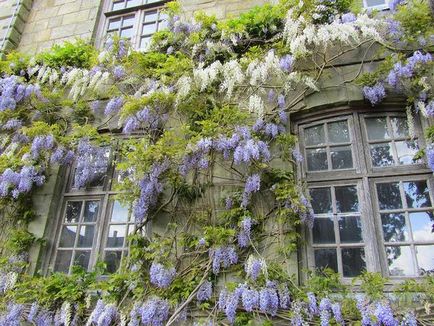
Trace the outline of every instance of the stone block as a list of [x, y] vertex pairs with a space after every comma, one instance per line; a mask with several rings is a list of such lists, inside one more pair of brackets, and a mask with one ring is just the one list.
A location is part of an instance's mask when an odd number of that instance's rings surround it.
[[81, 11], [63, 15], [62, 24], [63, 25], [67, 25], [73, 23], [79, 23], [88, 20], [89, 10], [85, 10]]
[[59, 10], [58, 15], [63, 15], [68, 14], [74, 12], [76, 12], [80, 10], [81, 2], [80, 0], [76, 0], [76, 1], [68, 3], [65, 4], [59, 7]]
[[57, 16], [59, 17], [54, 17], [48, 20], [48, 26], [49, 28], [58, 27], [62, 25], [62, 22], [63, 16]]
[[49, 22], [50, 20], [46, 19], [48, 20], [43, 20], [32, 23], [27, 26], [29, 26], [28, 30], [30, 30], [34, 32], [37, 32], [45, 30], [48, 28], [49, 28]]
[[82, 0], [80, 9], [81, 7], [82, 11], [84, 9], [90, 9], [97, 8], [97, 10], [100, 6], [100, 3], [102, 6], [103, 1], [93, 0]]
[[76, 24], [76, 26], [73, 34], [76, 35], [86, 33], [92, 33], [95, 25], [95, 22], [93, 21], [89, 21], [88, 19], [88, 21], [80, 23], [81, 24]]
[[51, 36], [53, 40], [65, 37], [69, 37], [74, 35], [74, 31], [76, 26], [76, 24], [70, 24], [66, 25], [63, 25], [52, 29], [52, 33]]
[[[37, 11], [33, 20], [36, 21], [46, 19], [57, 16], [58, 15], [59, 7], [50, 7], [52, 8], [48, 8], [41, 10]], [[30, 22], [30, 19], [29, 20]]]

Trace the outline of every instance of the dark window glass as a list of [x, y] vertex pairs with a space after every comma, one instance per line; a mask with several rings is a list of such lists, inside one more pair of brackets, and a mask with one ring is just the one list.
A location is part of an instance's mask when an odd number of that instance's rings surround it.
[[377, 184], [377, 188], [378, 198], [380, 210], [402, 209], [401, 197], [399, 187], [399, 183], [395, 183], [385, 183]]
[[107, 240], [107, 247], [116, 248], [123, 247], [126, 233], [126, 225], [111, 225], [109, 228], [109, 232]]
[[338, 122], [329, 123], [328, 126], [328, 132], [329, 142], [332, 143], [342, 143], [349, 142], [350, 140], [348, 125], [347, 121], [340, 121]]
[[316, 268], [320, 269], [329, 268], [336, 272], [338, 272], [337, 261], [337, 256], [336, 249], [315, 249], [314, 252], [315, 260], [315, 264]]
[[121, 18], [114, 18], [109, 20], [108, 29], [109, 31], [118, 30], [121, 26]]
[[399, 117], [395, 117], [390, 119], [394, 137], [397, 138], [402, 138], [409, 137], [409, 133], [407, 119], [405, 118]]
[[335, 239], [334, 226], [332, 218], [315, 218], [312, 233], [313, 231], [313, 242], [316, 243], [320, 244], [329, 243], [335, 243]]
[[390, 166], [394, 164], [390, 143], [382, 143], [380, 144], [374, 144], [370, 146], [371, 150], [371, 157], [372, 163], [374, 167], [381, 167]]
[[429, 195], [429, 192], [426, 181], [415, 181], [411, 182], [404, 182], [403, 184], [406, 197], [407, 204], [409, 208], [413, 208], [430, 207], [431, 203]]
[[352, 155], [351, 146], [341, 146], [337, 147], [331, 147], [330, 150], [331, 155], [332, 167], [334, 169], [348, 169], [353, 167]]
[[99, 201], [86, 201], [85, 203], [85, 207], [83, 219], [84, 222], [94, 222], [97, 220], [99, 208]]
[[81, 210], [82, 204], [81, 200], [80, 202], [73, 202], [69, 201], [68, 203], [67, 201], [66, 213], [65, 222], [68, 223], [76, 223], [79, 221]]
[[84, 248], [91, 248], [93, 244], [94, 232], [94, 228], [96, 228], [92, 225], [87, 225], [85, 226], [81, 226], [78, 240], [77, 245], [77, 247]]
[[408, 229], [406, 225], [405, 218], [404, 214], [400, 213], [395, 214], [393, 213], [391, 214], [381, 214], [382, 226], [383, 231], [384, 241], [389, 242], [396, 242], [405, 241], [409, 240]]
[[331, 213], [332, 211], [331, 191], [330, 188], [312, 188], [311, 190], [310, 188], [311, 203], [315, 214]]
[[115, 273], [119, 268], [122, 256], [122, 252], [120, 251], [106, 251], [105, 254], [105, 258], [104, 260], [106, 264], [108, 273]]
[[57, 253], [56, 262], [55, 260], [54, 270], [55, 272], [68, 273], [72, 256], [72, 251], [68, 251], [60, 250]]
[[389, 139], [390, 137], [387, 126], [387, 119], [385, 118], [365, 118], [367, 130], [368, 139], [371, 140], [378, 140]]
[[63, 226], [61, 234], [59, 243], [59, 247], [68, 247], [70, 248], [74, 246], [76, 236], [77, 232], [77, 226]]
[[335, 188], [336, 204], [336, 208], [338, 213], [354, 212], [358, 212], [359, 210], [357, 190], [356, 186], [341, 186]]
[[339, 217], [339, 223], [340, 241], [343, 243], [353, 243], [362, 242], [362, 235], [361, 222], [360, 217], [356, 216], [346, 216], [344, 217]]
[[87, 271], [89, 266], [90, 256], [91, 251], [77, 251], [75, 252], [74, 265], [80, 266], [85, 270]]
[[355, 277], [359, 275], [366, 269], [365, 254], [363, 248], [342, 248], [343, 277]]
[[318, 171], [327, 170], [328, 168], [327, 157], [327, 153], [325, 149], [309, 149], [305, 152], [307, 152], [307, 166], [309, 171]]
[[325, 138], [324, 125], [313, 126], [315, 127], [306, 128], [305, 131], [305, 143], [307, 146], [311, 146], [323, 144], [325, 143]]

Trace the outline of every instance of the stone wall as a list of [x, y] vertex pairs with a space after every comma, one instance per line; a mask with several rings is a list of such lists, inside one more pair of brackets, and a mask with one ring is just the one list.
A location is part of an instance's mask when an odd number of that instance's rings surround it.
[[52, 46], [53, 44], [60, 43], [66, 40], [72, 40], [78, 37], [87, 39], [91, 39], [97, 19], [100, 4], [101, 0], [34, 0], [32, 8], [19, 45], [18, 50], [25, 53], [35, 53]]
[[2, 0], [0, 3], [0, 51], [2, 54], [5, 50], [9, 50], [17, 47], [19, 43], [25, 28], [26, 21], [29, 15], [33, 0]]

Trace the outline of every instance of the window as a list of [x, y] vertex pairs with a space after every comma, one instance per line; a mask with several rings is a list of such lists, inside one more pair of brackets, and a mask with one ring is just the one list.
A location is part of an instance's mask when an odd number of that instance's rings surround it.
[[387, 0], [363, 0], [363, 3], [365, 8], [381, 10], [387, 9], [389, 8]]
[[123, 258], [127, 256], [128, 252], [127, 236], [134, 231], [134, 219], [129, 208], [121, 205], [113, 196], [117, 193], [112, 189], [119, 175], [111, 166], [111, 151], [106, 148], [101, 148], [108, 160], [101, 165], [98, 177], [84, 190], [75, 188], [75, 168], [71, 167], [69, 173], [69, 181], [65, 186], [63, 197], [63, 203], [56, 232], [53, 253], [48, 267], [56, 272], [70, 273], [74, 265], [80, 266], [87, 270], [92, 270], [97, 261], [103, 260], [107, 266], [107, 272], [112, 273], [117, 271]]
[[106, 1], [104, 8], [104, 17], [99, 28], [99, 35], [100, 47], [106, 38], [116, 34], [129, 40], [135, 49], [145, 51], [149, 45], [151, 37], [157, 31], [163, 30], [167, 27], [166, 16], [161, 10], [164, 5], [167, 1], [145, 0], [125, 0], [121, 1]]
[[305, 159], [301, 166], [300, 176], [306, 180], [315, 217], [313, 228], [308, 233], [308, 247], [305, 261], [310, 268], [329, 268], [341, 274], [344, 278], [357, 276], [364, 270], [381, 272], [387, 276], [393, 277], [419, 276], [434, 272], [434, 225], [433, 186], [432, 173], [422, 161], [413, 161], [413, 156], [424, 144], [419, 120], [415, 119], [415, 135], [410, 135], [405, 114], [398, 112], [383, 112], [374, 114], [361, 111], [341, 116], [298, 123], [301, 150], [304, 154]]

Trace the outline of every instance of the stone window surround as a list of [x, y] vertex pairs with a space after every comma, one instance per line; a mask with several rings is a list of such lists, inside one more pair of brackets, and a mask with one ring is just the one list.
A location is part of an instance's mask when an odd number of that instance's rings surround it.
[[[293, 132], [299, 136], [300, 150], [303, 154], [304, 146], [302, 136], [303, 126], [315, 125], [327, 121], [337, 121], [345, 117], [349, 118], [351, 133], [355, 138], [355, 148], [353, 154], [355, 158], [353, 169], [339, 171], [307, 172], [305, 162], [299, 163], [297, 167], [298, 182], [305, 184], [309, 187], [325, 187], [347, 185], [351, 184], [360, 187], [361, 215], [366, 217], [367, 224], [362, 222], [362, 233], [364, 237], [366, 265], [366, 269], [371, 272], [379, 272], [383, 275], [390, 278], [390, 283], [394, 284], [410, 278], [418, 278], [418, 276], [402, 276], [390, 277], [388, 269], [382, 236], [381, 225], [376, 197], [370, 194], [376, 194], [375, 185], [380, 182], [405, 181], [411, 181], [426, 180], [429, 188], [431, 199], [434, 193], [434, 181], [431, 171], [424, 162], [408, 165], [373, 168], [366, 161], [367, 150], [363, 144], [367, 144], [363, 121], [364, 117], [386, 115], [401, 116], [405, 117], [405, 110], [401, 105], [394, 103], [387, 103], [372, 110], [367, 107], [361, 107], [357, 104], [353, 104], [354, 108], [342, 107], [325, 109], [320, 113], [310, 110], [294, 115], [292, 127]], [[314, 261], [312, 241], [312, 232], [303, 226], [301, 232], [304, 238], [304, 244], [299, 249], [300, 258], [299, 262], [300, 271], [304, 268], [314, 268]], [[425, 146], [422, 130], [431, 123], [425, 119], [415, 116], [416, 134], [421, 149]], [[352, 283], [352, 278], [342, 277], [343, 282], [348, 284]], [[351, 121], [356, 121], [352, 128]], [[302, 272], [301, 279], [305, 277]]]
[[138, 49], [140, 45], [140, 39], [141, 33], [140, 28], [142, 25], [143, 17], [144, 12], [163, 8], [166, 3], [171, 0], [162, 0], [122, 9], [113, 11], [112, 8], [113, 0], [104, 0], [101, 7], [101, 12], [98, 23], [96, 31], [96, 35], [95, 46], [100, 49], [104, 44], [106, 33], [108, 27], [109, 19], [124, 16], [130, 14], [136, 14], [133, 31], [132, 42], [133, 48]]

